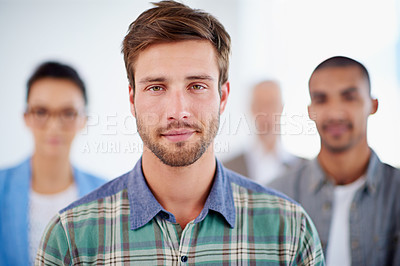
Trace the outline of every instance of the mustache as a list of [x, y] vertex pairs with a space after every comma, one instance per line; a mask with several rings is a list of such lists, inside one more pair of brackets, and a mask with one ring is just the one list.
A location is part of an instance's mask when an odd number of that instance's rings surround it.
[[185, 121], [173, 121], [169, 123], [167, 123], [169, 124], [165, 127], [158, 128], [157, 131], [158, 134], [162, 134], [163, 132], [168, 131], [174, 129], [191, 129], [195, 131], [200, 132], [202, 131], [202, 127], [194, 123], [190, 123]]
[[328, 120], [322, 124], [322, 128], [324, 129], [328, 128], [332, 126], [345, 126], [352, 129], [353, 125], [350, 121], [346, 120]]

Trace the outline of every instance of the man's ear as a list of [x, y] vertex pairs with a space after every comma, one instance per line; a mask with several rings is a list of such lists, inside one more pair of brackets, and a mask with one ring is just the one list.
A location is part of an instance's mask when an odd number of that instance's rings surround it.
[[370, 114], [371, 115], [376, 113], [378, 109], [379, 103], [378, 104], [378, 99], [373, 98], [371, 99], [372, 103], [372, 106]]
[[308, 114], [310, 119], [315, 122], [316, 118], [316, 114], [312, 105], [313, 104], [309, 104], [308, 107]]
[[220, 104], [220, 113], [222, 114], [224, 112], [227, 102], [230, 91], [230, 84], [228, 80], [227, 82], [222, 85], [221, 87]]
[[129, 85], [129, 95], [130, 107], [132, 115], [135, 117], [134, 99], [134, 90], [130, 84]]

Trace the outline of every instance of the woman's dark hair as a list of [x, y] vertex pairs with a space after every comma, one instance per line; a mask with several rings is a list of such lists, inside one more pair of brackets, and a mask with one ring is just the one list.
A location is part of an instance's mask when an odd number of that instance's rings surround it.
[[86, 89], [84, 84], [77, 71], [70, 66], [56, 62], [48, 61], [50, 62], [45, 62], [38, 66], [32, 75], [29, 79], [27, 85], [27, 95], [26, 100], [28, 101], [29, 96], [32, 84], [41, 79], [48, 78], [65, 79], [70, 81], [76, 84], [81, 91], [86, 105], [87, 105], [87, 98]]

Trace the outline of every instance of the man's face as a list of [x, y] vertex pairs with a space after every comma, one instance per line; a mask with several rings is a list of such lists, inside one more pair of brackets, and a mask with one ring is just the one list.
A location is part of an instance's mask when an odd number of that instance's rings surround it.
[[190, 165], [198, 160], [213, 142], [219, 127], [219, 115], [224, 110], [229, 92], [229, 83], [223, 84], [221, 88], [221, 98], [218, 91], [218, 84], [219, 72], [214, 47], [207, 41], [183, 41], [152, 45], [140, 53], [135, 63], [134, 69], [135, 85], [135, 93], [133, 101], [133, 91], [130, 87], [131, 111], [136, 118], [138, 131], [146, 147], [166, 165], [178, 167]]
[[44, 78], [36, 81], [32, 84], [28, 101], [28, 110], [24, 117], [26, 124], [32, 132], [35, 142], [35, 152], [45, 155], [54, 156], [64, 156], [68, 154], [73, 140], [78, 131], [84, 127], [87, 118], [84, 114], [85, 104], [83, 95], [78, 86], [74, 82], [65, 79]]
[[321, 140], [321, 146], [332, 152], [343, 152], [353, 148], [358, 144], [362, 143], [367, 144], [366, 136], [367, 128], [367, 120], [369, 115], [377, 112], [377, 100], [371, 98], [369, 92], [368, 83], [366, 79], [359, 68], [355, 66], [349, 66], [347, 67], [330, 67], [318, 70], [311, 77], [309, 86], [311, 99], [311, 103], [309, 107], [309, 114], [311, 119], [315, 121]]
[[253, 116], [255, 120], [255, 124], [258, 134], [264, 135], [279, 134], [280, 132], [280, 119], [283, 108], [280, 90], [279, 86], [276, 83], [267, 81], [269, 82], [263, 82], [259, 84], [253, 89], [252, 102], [251, 107]]

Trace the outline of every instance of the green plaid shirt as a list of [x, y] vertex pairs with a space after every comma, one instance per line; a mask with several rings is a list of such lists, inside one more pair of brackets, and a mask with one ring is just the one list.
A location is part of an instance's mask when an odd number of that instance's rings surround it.
[[148, 187], [142, 172], [140, 160], [132, 171], [110, 182], [61, 211], [49, 224], [43, 236], [36, 260], [35, 265], [80, 265], [84, 264], [153, 265], [232, 265], [264, 264], [289, 265], [324, 265], [324, 259], [318, 235], [310, 219], [301, 206], [281, 194], [263, 187], [226, 169], [217, 160], [217, 167], [213, 185], [201, 214], [182, 230], [176, 222], [174, 215], [163, 208], [154, 197]]

